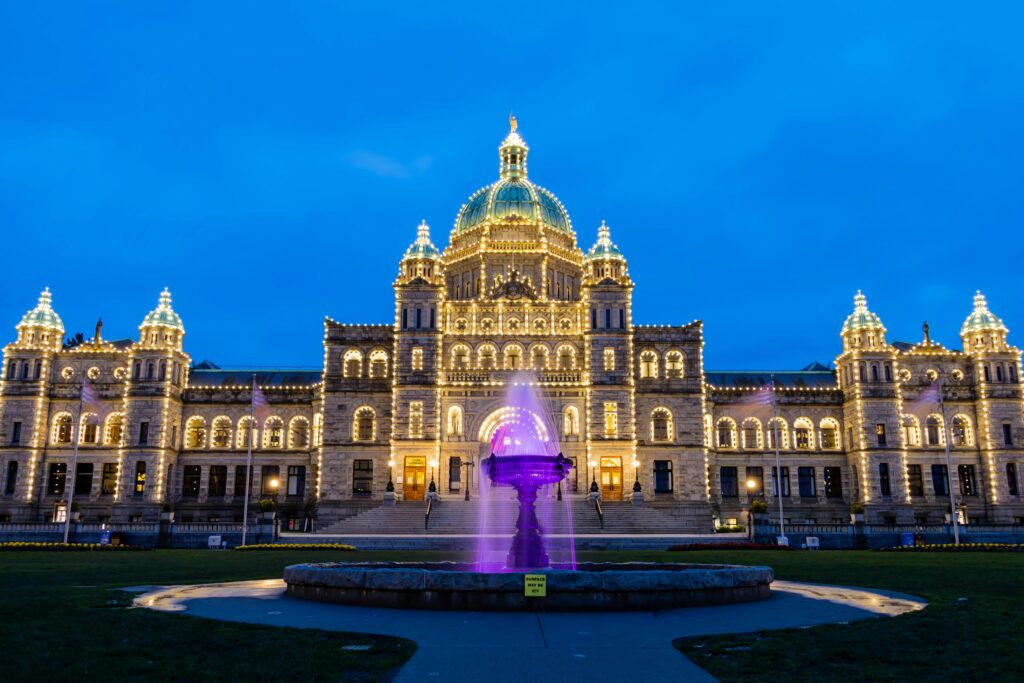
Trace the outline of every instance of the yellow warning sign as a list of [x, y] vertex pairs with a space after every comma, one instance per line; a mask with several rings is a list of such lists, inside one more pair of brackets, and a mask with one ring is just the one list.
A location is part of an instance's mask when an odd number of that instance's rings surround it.
[[542, 574], [526, 574], [524, 577], [524, 594], [528, 597], [546, 597], [546, 582], [547, 576]]

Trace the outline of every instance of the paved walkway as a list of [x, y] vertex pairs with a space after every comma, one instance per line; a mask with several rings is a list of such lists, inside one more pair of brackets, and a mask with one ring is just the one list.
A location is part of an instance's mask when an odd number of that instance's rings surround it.
[[300, 600], [286, 596], [281, 579], [232, 583], [162, 588], [137, 597], [135, 605], [163, 611], [183, 611], [192, 615], [230, 621], [393, 635], [409, 638], [420, 646], [397, 677], [397, 683], [428, 681], [510, 683], [529, 681], [713, 681], [712, 677], [672, 648], [671, 642], [678, 637], [815, 625], [899, 614], [924, 608], [925, 601], [889, 592], [777, 581], [772, 584], [773, 597], [765, 601], [728, 606], [689, 608], [649, 612], [567, 613], [454, 612], [343, 606]]

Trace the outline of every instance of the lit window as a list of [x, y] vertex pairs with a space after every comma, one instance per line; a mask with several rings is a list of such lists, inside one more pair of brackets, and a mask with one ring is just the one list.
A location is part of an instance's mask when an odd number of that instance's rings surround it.
[[612, 348], [605, 348], [603, 352], [603, 356], [604, 372], [614, 372], [615, 368], [615, 350]]
[[618, 429], [618, 411], [616, 402], [604, 402], [604, 431], [606, 437], [613, 437], [617, 435]]
[[414, 401], [409, 404], [409, 438], [422, 438], [423, 434], [423, 401]]
[[420, 347], [414, 347], [411, 352], [411, 369], [415, 372], [423, 371], [424, 356], [423, 349]]

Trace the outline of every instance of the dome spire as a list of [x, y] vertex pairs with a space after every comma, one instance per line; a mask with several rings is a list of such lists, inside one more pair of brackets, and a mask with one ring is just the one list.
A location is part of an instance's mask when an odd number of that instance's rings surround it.
[[166, 286], [160, 294], [158, 305], [154, 310], [147, 314], [140, 326], [140, 330], [143, 328], [156, 326], [161, 327], [170, 327], [184, 333], [184, 327], [181, 318], [173, 309], [171, 305], [171, 293]]
[[610, 234], [610, 228], [603, 219], [598, 229], [598, 238], [596, 242], [587, 253], [585, 259], [589, 261], [592, 260], [603, 259], [626, 260], [618, 247], [611, 241]]
[[430, 229], [428, 224], [424, 218], [417, 228], [417, 237], [413, 244], [406, 250], [402, 260], [405, 261], [411, 259], [421, 259], [438, 260], [440, 257], [440, 252], [431, 241], [430, 236]]
[[23, 317], [17, 328], [28, 327], [41, 327], [57, 331], [62, 336], [64, 332], [64, 327], [61, 319], [52, 307], [52, 294], [47, 286], [40, 294], [37, 304], [34, 308], [26, 313]]
[[860, 289], [854, 297], [854, 310], [847, 318], [842, 328], [842, 334], [857, 330], [879, 328], [883, 330], [885, 329], [879, 317], [868, 309], [867, 299]]
[[526, 161], [529, 149], [522, 137], [517, 133], [518, 122], [514, 114], [509, 115], [509, 132], [499, 148], [499, 155], [501, 160], [500, 169], [501, 179], [514, 179], [525, 178], [527, 174]]
[[967, 336], [973, 332], [986, 331], [991, 331], [1006, 332], [1007, 328], [1001, 319], [996, 316], [989, 310], [985, 296], [978, 290], [974, 297], [974, 307], [971, 313], [966, 319], [961, 328], [961, 336]]

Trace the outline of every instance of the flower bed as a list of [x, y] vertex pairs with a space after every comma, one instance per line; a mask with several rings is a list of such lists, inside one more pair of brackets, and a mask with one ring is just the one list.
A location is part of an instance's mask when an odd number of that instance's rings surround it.
[[145, 549], [137, 546], [90, 543], [33, 542], [32, 542], [1, 542], [0, 551], [52, 551], [56, 550], [63, 551], [110, 551], [143, 550]]
[[698, 550], [795, 550], [787, 546], [780, 546], [772, 544], [754, 543], [733, 543], [725, 542], [723, 543], [699, 543], [674, 545], [666, 549], [670, 552]]
[[1024, 551], [1024, 544], [998, 543], [962, 543], [958, 545], [951, 543], [929, 544], [909, 546], [898, 546], [886, 549], [888, 551], [915, 552], [1019, 552]]
[[355, 551], [356, 547], [351, 545], [345, 544], [319, 543], [299, 544], [254, 544], [236, 547], [235, 550], [245, 551], [254, 550], [320, 550]]

